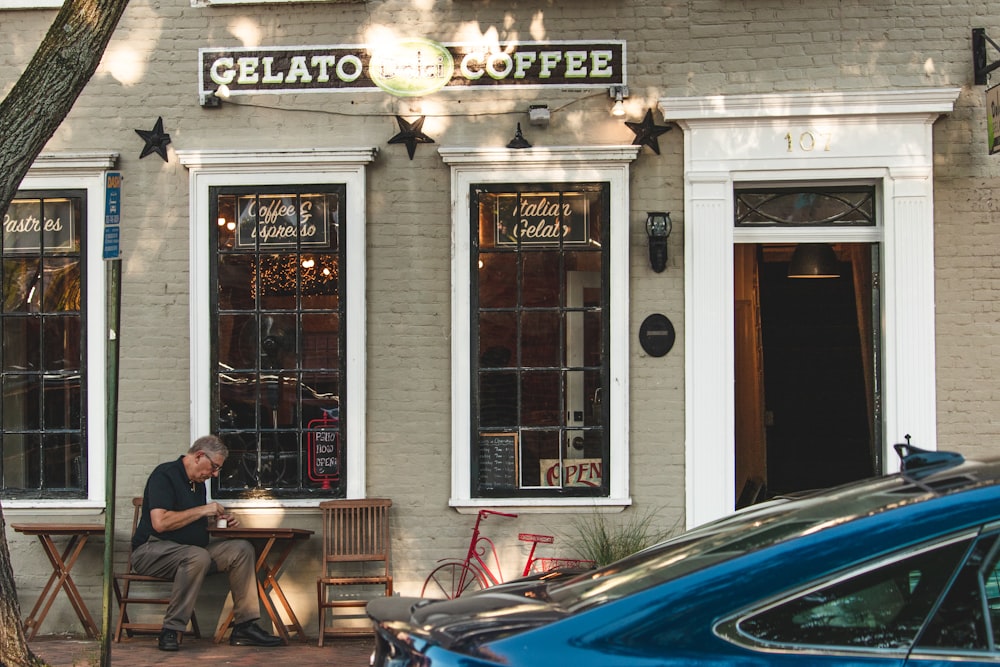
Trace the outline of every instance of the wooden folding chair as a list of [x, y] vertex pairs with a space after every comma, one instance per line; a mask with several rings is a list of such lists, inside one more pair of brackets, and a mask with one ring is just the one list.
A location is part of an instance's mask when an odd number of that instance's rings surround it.
[[[371, 633], [370, 624], [365, 627], [355, 625], [338, 626], [335, 622], [363, 617], [365, 607], [374, 587], [381, 595], [392, 596], [393, 582], [390, 572], [390, 548], [389, 509], [393, 503], [390, 499], [325, 500], [320, 503], [323, 527], [323, 573], [317, 580], [318, 621], [319, 633], [318, 645], [323, 646], [325, 636], [363, 636]], [[359, 608], [361, 613], [343, 614], [333, 610]], [[330, 610], [331, 623], [327, 624], [327, 610]]]
[[[158, 634], [162, 628], [162, 620], [155, 623], [149, 622], [144, 623], [131, 620], [128, 613], [128, 605], [158, 605], [165, 608], [169, 603], [169, 589], [166, 595], [152, 597], [139, 595], [133, 589], [133, 584], [154, 584], [161, 589], [164, 584], [171, 586], [173, 579], [138, 574], [133, 571], [131, 537], [135, 532], [142, 514], [142, 497], [134, 497], [132, 501], [134, 512], [129, 544], [126, 572], [114, 574], [113, 586], [119, 609], [119, 614], [114, 637], [116, 642], [120, 642], [123, 630], [129, 638], [136, 634]], [[196, 615], [192, 612], [189, 631], [180, 634], [191, 634], [197, 638], [201, 637]]]

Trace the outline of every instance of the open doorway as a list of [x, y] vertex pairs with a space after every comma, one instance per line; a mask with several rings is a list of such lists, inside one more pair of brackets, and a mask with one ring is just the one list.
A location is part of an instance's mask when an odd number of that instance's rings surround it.
[[[735, 463], [737, 508], [775, 496], [831, 486], [879, 474], [881, 446], [878, 401], [878, 297], [876, 287], [877, 245], [865, 243], [783, 244], [737, 244], [734, 251], [736, 423]], [[823, 246], [834, 255], [834, 268], [824, 272], [825, 277], [790, 277], [793, 255], [799, 246]]]

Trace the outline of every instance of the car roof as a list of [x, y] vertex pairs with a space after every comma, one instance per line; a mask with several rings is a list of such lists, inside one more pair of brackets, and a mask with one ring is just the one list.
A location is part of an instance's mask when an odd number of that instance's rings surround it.
[[[620, 597], [744, 555], [801, 537], [818, 535], [832, 528], [899, 509], [918, 506], [935, 499], [990, 487], [1000, 487], [1000, 461], [967, 461], [954, 453], [916, 451], [918, 460], [903, 458], [903, 472], [861, 481], [791, 499], [786, 498], [765, 502], [701, 526], [561, 585], [557, 583], [548, 591], [552, 599], [572, 608], [578, 608]], [[994, 507], [994, 514], [1000, 514], [1000, 507]]]

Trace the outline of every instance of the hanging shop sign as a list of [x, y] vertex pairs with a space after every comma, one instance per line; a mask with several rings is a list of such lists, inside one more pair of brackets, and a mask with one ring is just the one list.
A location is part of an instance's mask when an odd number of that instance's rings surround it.
[[531, 245], [536, 246], [587, 245], [589, 238], [589, 210], [595, 193], [571, 192], [541, 192], [501, 194], [496, 195], [495, 228], [495, 242], [497, 246]]
[[986, 90], [987, 125], [988, 135], [988, 147], [990, 155], [1000, 152], [1000, 86], [995, 86]]
[[625, 42], [621, 40], [598, 41], [502, 42], [489, 46], [466, 44], [446, 44], [414, 37], [385, 45], [348, 45], [293, 47], [205, 48], [199, 50], [199, 89], [202, 96], [217, 94], [224, 86], [227, 95], [382, 90], [396, 96], [422, 96], [447, 88], [484, 89], [538, 87], [605, 88], [617, 84], [625, 84]]

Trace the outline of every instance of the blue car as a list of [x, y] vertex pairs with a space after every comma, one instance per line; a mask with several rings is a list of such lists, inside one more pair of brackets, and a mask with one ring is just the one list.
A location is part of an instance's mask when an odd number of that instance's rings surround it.
[[377, 633], [373, 667], [621, 667], [809, 665], [864, 666], [1000, 665], [1000, 462], [973, 462], [949, 452], [929, 452], [899, 444], [903, 472], [793, 499], [768, 501], [683, 534], [600, 569], [572, 577], [504, 585], [450, 600], [395, 597], [373, 600], [367, 607]]

